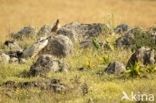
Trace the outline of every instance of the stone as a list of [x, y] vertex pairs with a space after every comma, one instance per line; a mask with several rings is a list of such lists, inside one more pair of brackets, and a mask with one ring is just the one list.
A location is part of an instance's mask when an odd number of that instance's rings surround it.
[[7, 40], [4, 42], [4, 46], [10, 50], [11, 51], [22, 51], [23, 50], [18, 44], [15, 40]]
[[19, 59], [15, 57], [11, 57], [13, 58], [10, 58], [9, 63], [18, 63], [19, 61]]
[[132, 54], [127, 64], [127, 67], [133, 66], [137, 63], [141, 63], [141, 65], [148, 65], [156, 63], [155, 62], [155, 51], [154, 50], [149, 48], [142, 47], [138, 49], [137, 49], [135, 53]]
[[123, 36], [119, 37], [116, 41], [116, 46], [119, 48], [136, 48], [138, 46], [145, 45], [141, 42], [148, 41], [145, 39], [149, 39], [144, 37], [147, 37], [144, 35], [146, 35], [143, 29], [139, 27], [137, 27], [129, 29], [127, 32], [125, 32]]
[[12, 81], [7, 81], [1, 84], [0, 87], [2, 87], [13, 90], [22, 89], [33, 89], [31, 88], [35, 89], [36, 88], [41, 90], [45, 90], [49, 92], [50, 90], [50, 92], [59, 93], [63, 93], [67, 92], [70, 88], [68, 88], [68, 86], [63, 83], [61, 83], [63, 82], [59, 80], [61, 79], [46, 79], [42, 80], [28, 81], [21, 82], [23, 81], [18, 82]]
[[0, 62], [3, 63], [9, 63], [10, 57], [10, 56], [4, 53], [0, 53]]
[[11, 36], [16, 39], [21, 39], [25, 37], [31, 37], [35, 35], [36, 35], [36, 29], [35, 28], [30, 26], [25, 26], [27, 27], [24, 27], [19, 31], [16, 33], [12, 33]]
[[155, 46], [154, 46], [156, 42], [155, 36], [146, 31], [142, 28], [138, 27], [134, 27], [136, 28], [132, 28], [128, 30], [128, 32], [123, 33], [124, 35], [120, 37], [116, 40], [116, 46], [122, 48], [120, 47], [126, 48], [130, 48], [134, 50], [138, 48], [139, 47], [146, 46], [151, 48], [155, 48]]
[[134, 37], [133, 36], [125, 35], [121, 37], [119, 37], [116, 41], [116, 45], [118, 48], [122, 48], [123, 46], [123, 48], [130, 47], [135, 43]]
[[115, 33], [120, 34], [127, 32], [129, 30], [129, 26], [126, 24], [121, 24], [117, 26], [114, 30]]
[[149, 32], [151, 34], [155, 35], [156, 33], [156, 27], [153, 27], [149, 28], [147, 32]]
[[28, 57], [33, 58], [35, 57], [35, 56], [39, 54], [40, 51], [46, 47], [48, 43], [48, 39], [41, 39], [35, 43], [34, 44], [23, 51], [23, 58], [30, 58]]
[[74, 42], [78, 42], [80, 38], [80, 36], [73, 30], [69, 30], [65, 28], [62, 28], [58, 30], [57, 33], [59, 35], [64, 35], [68, 37]]
[[105, 70], [106, 73], [110, 74], [114, 74], [118, 75], [125, 72], [126, 70], [126, 68], [124, 64], [120, 62], [116, 61], [111, 63], [110, 63], [106, 69]]
[[38, 33], [37, 34], [37, 35], [42, 36], [47, 36], [51, 34], [51, 26], [47, 25], [43, 25], [40, 29]]
[[54, 72], [63, 71], [67, 71], [67, 65], [65, 63], [51, 55], [46, 54], [41, 56], [37, 59], [37, 60], [31, 67], [29, 72], [30, 76], [44, 75], [45, 74], [51, 71]]
[[67, 86], [66, 86], [62, 83], [61, 83], [59, 79], [54, 79], [50, 81], [50, 86], [49, 84], [50, 90], [51, 88], [54, 92], [58, 93], [65, 92], [67, 90]]
[[38, 32], [37, 35], [42, 36], [47, 36], [51, 35], [52, 32], [57, 32], [57, 31], [59, 27], [59, 19], [57, 19], [53, 24], [52, 26], [48, 25], [43, 25]]
[[10, 51], [5, 53], [9, 56], [10, 60], [9, 58], [9, 63], [25, 63], [27, 61], [22, 57], [23, 53], [22, 51]]
[[151, 37], [153, 43], [156, 44], [156, 27], [151, 27], [147, 32]]
[[67, 37], [74, 39], [72, 38], [80, 40], [82, 37], [82, 40], [85, 36], [85, 38], [90, 37], [94, 37], [100, 35], [98, 34], [107, 33], [111, 30], [110, 29], [107, 25], [99, 23], [85, 24], [81, 24], [77, 22], [72, 22], [74, 23], [67, 24], [63, 26], [59, 29], [58, 29], [57, 33], [59, 34], [69, 36]]
[[10, 56], [10, 58], [14, 58], [14, 57], [19, 59], [22, 58], [23, 52], [24, 51], [8, 51], [6, 54]]
[[65, 57], [71, 54], [73, 49], [73, 44], [71, 40], [66, 36], [62, 35], [58, 35], [53, 37], [52, 37], [48, 39], [49, 41], [47, 46], [43, 49], [42, 54], [49, 54], [62, 58], [60, 57]]
[[[23, 52], [21, 51], [9, 51], [5, 53], [9, 56], [10, 60], [9, 58], [9, 63], [22, 63], [20, 61], [25, 58], [22, 58], [22, 56]], [[24, 63], [24, 62], [23, 61], [23, 63]]]
[[22, 58], [20, 58], [19, 61], [20, 64], [25, 64], [26, 63], [26, 59]]

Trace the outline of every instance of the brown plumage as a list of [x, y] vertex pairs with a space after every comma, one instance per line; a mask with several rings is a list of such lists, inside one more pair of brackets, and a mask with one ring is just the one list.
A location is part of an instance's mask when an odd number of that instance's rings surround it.
[[55, 23], [54, 23], [52, 28], [51, 31], [52, 32], [56, 32], [58, 28], [59, 23], [59, 19], [57, 19]]

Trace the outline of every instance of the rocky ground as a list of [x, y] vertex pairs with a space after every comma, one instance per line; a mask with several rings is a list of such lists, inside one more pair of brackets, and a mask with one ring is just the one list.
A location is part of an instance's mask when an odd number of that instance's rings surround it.
[[[27, 102], [44, 103], [42, 102], [55, 103], [117, 103], [121, 102], [122, 103], [136, 102], [141, 103], [141, 100], [131, 101], [121, 100], [122, 92], [125, 91], [129, 93], [132, 91], [142, 93], [148, 93], [156, 96], [155, 82], [156, 60], [156, 28], [154, 27], [147, 28], [137, 27], [131, 27], [126, 24], [122, 24], [118, 25], [114, 28], [107, 24], [100, 23], [84, 24], [78, 22], [74, 22], [60, 26], [58, 19], [56, 22], [51, 25], [44, 25], [39, 29], [30, 26], [24, 27], [20, 30], [14, 33], [11, 33], [9, 38], [1, 45], [0, 56], [1, 69], [0, 70], [0, 102], [17, 102], [15, 103]], [[149, 102], [148, 100], [143, 102]]]

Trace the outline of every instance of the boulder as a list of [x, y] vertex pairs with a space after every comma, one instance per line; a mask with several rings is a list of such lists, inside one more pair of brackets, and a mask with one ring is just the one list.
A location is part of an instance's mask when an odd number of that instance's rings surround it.
[[119, 37], [116, 41], [116, 45], [118, 48], [122, 48], [123, 46], [123, 48], [130, 47], [135, 43], [135, 40], [133, 35], [126, 35]]
[[78, 42], [80, 38], [80, 36], [73, 30], [69, 30], [65, 28], [62, 27], [62, 28], [57, 31], [57, 34], [60, 35], [64, 35], [68, 37], [74, 42]]
[[129, 30], [129, 26], [126, 24], [121, 24], [117, 26], [114, 30], [114, 32], [118, 34], [122, 34], [128, 31]]
[[59, 79], [54, 79], [50, 81], [49, 89], [50, 88], [51, 89], [56, 93], [58, 93], [65, 92], [67, 89], [68, 88], [67, 85], [66, 85], [62, 83], [61, 82]]
[[133, 66], [137, 63], [139, 63], [137, 62], [141, 63], [141, 65], [143, 65], [154, 64], [155, 62], [155, 51], [154, 50], [149, 48], [142, 47], [138, 49], [137, 49], [135, 53], [132, 54], [127, 64], [127, 67]]
[[63, 62], [51, 55], [46, 54], [41, 56], [40, 56], [37, 60], [31, 67], [29, 72], [30, 76], [44, 75], [45, 74], [51, 71], [55, 72], [62, 71], [67, 71], [67, 65], [63, 63]]
[[21, 81], [20, 82], [10, 81], [10, 80], [5, 82], [0, 85], [2, 87], [14, 90], [21, 89], [34, 89], [36, 88], [42, 90], [47, 90], [49, 92], [62, 93], [66, 93], [68, 89], [69, 90], [70, 89], [68, 85], [63, 83], [62, 82], [60, 79], [45, 79], [43, 80], [27, 81], [23, 81], [25, 82]]
[[149, 32], [151, 34], [155, 35], [156, 33], [156, 27], [153, 27], [149, 28], [147, 32]]
[[74, 39], [72, 38], [77, 39], [78, 39], [78, 40], [82, 38], [80, 37], [94, 37], [100, 35], [98, 34], [107, 33], [111, 30], [110, 29], [107, 25], [99, 23], [85, 24], [81, 24], [77, 22], [75, 22], [73, 23], [67, 24], [63, 26], [59, 29], [58, 29], [57, 33], [59, 34], [69, 36], [67, 37]]
[[21, 30], [16, 33], [12, 33], [12, 35], [11, 36], [16, 39], [22, 39], [24, 37], [31, 37], [35, 35], [36, 35], [36, 29], [35, 28], [30, 26], [27, 26], [21, 29]]
[[51, 35], [52, 32], [56, 32], [58, 30], [59, 26], [59, 20], [57, 19], [53, 24], [52, 26], [47, 25], [43, 25], [40, 29], [37, 34], [40, 36], [47, 36]]
[[148, 35], [143, 29], [139, 27], [134, 27], [136, 28], [132, 28], [127, 31], [128, 32], [123, 33], [124, 35], [120, 37], [116, 40], [116, 46], [122, 48], [120, 47], [126, 48], [130, 48], [128, 47], [135, 49], [141, 46], [146, 45], [146, 46], [150, 44], [150, 36], [148, 36]]
[[10, 51], [5, 53], [9, 56], [10, 60], [9, 58], [9, 63], [22, 63], [22, 64], [26, 62], [26, 60], [22, 57], [23, 53], [22, 51]]
[[10, 57], [10, 56], [4, 53], [0, 53], [0, 62], [7, 63], [9, 63]]
[[25, 64], [26, 63], [26, 59], [22, 58], [21, 58], [17, 61], [21, 64]]
[[23, 52], [21, 51], [8, 51], [6, 54], [10, 56], [10, 58], [14, 58], [12, 57], [18, 58], [22, 58]]
[[152, 41], [155, 45], [156, 43], [156, 27], [152, 27], [147, 31], [148, 33], [148, 35], [149, 33], [152, 39]]
[[15, 57], [11, 57], [13, 58], [10, 58], [9, 63], [18, 63], [19, 61], [19, 59]]
[[78, 40], [79, 38], [80, 40], [81, 35], [79, 34], [81, 34], [77, 29], [80, 24], [76, 22], [74, 23], [67, 24], [58, 29], [57, 34], [60, 35], [64, 35], [69, 37], [72, 41], [77, 42]]
[[37, 34], [37, 35], [42, 36], [47, 36], [51, 34], [51, 26], [47, 25], [43, 25], [40, 29], [38, 33]]
[[48, 42], [48, 39], [45, 39], [43, 38], [39, 40], [31, 46], [24, 50], [23, 53], [23, 58], [28, 58], [28, 57], [32, 58], [39, 54], [40, 51], [47, 46]]
[[22, 51], [23, 50], [18, 44], [15, 40], [7, 40], [4, 42], [4, 46], [8, 49], [10, 50], [8, 51]]
[[116, 61], [111, 63], [110, 63], [106, 69], [105, 70], [106, 73], [111, 74], [117, 74], [118, 75], [126, 71], [126, 68], [124, 64], [120, 62]]
[[43, 49], [42, 54], [49, 54], [59, 57], [65, 57], [72, 53], [73, 48], [73, 44], [71, 40], [66, 36], [62, 35], [59, 35], [52, 37], [48, 39], [49, 41], [47, 46]]
[[25, 64], [26, 63], [26, 59], [22, 58], [11, 57], [9, 61], [9, 63], [14, 63]]

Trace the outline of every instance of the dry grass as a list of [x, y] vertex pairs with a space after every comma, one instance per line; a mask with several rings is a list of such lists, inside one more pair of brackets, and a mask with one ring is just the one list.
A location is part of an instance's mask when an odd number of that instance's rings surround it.
[[[74, 86], [79, 87], [85, 82], [88, 86], [88, 90], [89, 90], [88, 94], [84, 95], [82, 94], [82, 90], [77, 88], [75, 90], [71, 89], [66, 94], [51, 92], [52, 91], [41, 90], [37, 88], [24, 89], [20, 89], [13, 90], [13, 88], [8, 89], [4, 87], [0, 87], [0, 103], [33, 103], [47, 103], [91, 103], [90, 99], [95, 103], [137, 103], [134, 101], [121, 101], [122, 93], [124, 91], [127, 93], [135, 92], [136, 93], [138, 92], [156, 95], [156, 88], [155, 90], [156, 85], [155, 80], [156, 82], [156, 72], [145, 73], [141, 73], [141, 77], [131, 78], [128, 72], [120, 76], [103, 74], [104, 75], [100, 75], [111, 61], [120, 61], [126, 64], [128, 60], [132, 53], [130, 50], [122, 50], [118, 49], [113, 46], [114, 50], [107, 50], [101, 48], [97, 50], [96, 48], [80, 49], [76, 46], [74, 49], [73, 54], [63, 60], [69, 65], [70, 69], [68, 73], [62, 72], [56, 72], [58, 73], [51, 72], [46, 75], [46, 77], [59, 79], [70, 87]], [[34, 61], [32, 59], [24, 64], [5, 64], [0, 63], [0, 85], [4, 83], [9, 80], [19, 82], [25, 82], [30, 81], [43, 80], [43, 77], [21, 77], [20, 75], [25, 71], [29, 71], [30, 67]], [[104, 40], [108, 40], [113, 43], [117, 35], [104, 35], [97, 38], [98, 39]], [[79, 72], [79, 67], [83, 67], [86, 69]]]
[[20, 0], [0, 0], [0, 32], [0, 40], [5, 40], [2, 38], [5, 38], [8, 33], [12, 32], [17, 30], [23, 26], [28, 25], [40, 26], [44, 24], [48, 24], [52, 23], [55, 19], [60, 18], [62, 24], [74, 21], [78, 21], [86, 23], [93, 22], [103, 22], [116, 24], [121, 23], [127, 23], [131, 25], [139, 25], [147, 27], [151, 26], [156, 25], [156, 12], [155, 14], [156, 8], [156, 1], [154, 0], [24, 0], [26, 1]]
[[[42, 25], [51, 23], [58, 18], [62, 19], [61, 20], [61, 24], [68, 23], [74, 21], [79, 21], [85, 23], [97, 22], [108, 23], [114, 25], [121, 23], [127, 23], [130, 25], [142, 26], [145, 27], [156, 26], [156, 1], [154, 0], [0, 0], [0, 42], [4, 41], [9, 33], [16, 31], [22, 27], [28, 25], [33, 25], [38, 28]], [[139, 91], [144, 93], [153, 93], [156, 97], [156, 84], [155, 82], [156, 72], [152, 73], [147, 73], [144, 78], [128, 78], [124, 77], [122, 78], [114, 76], [104, 75], [99, 76], [97, 73], [100, 71], [103, 71], [110, 61], [118, 60], [126, 64], [131, 53], [129, 50], [124, 50], [122, 51], [114, 49], [116, 50], [106, 52], [103, 50], [99, 51], [92, 49], [82, 50], [76, 49], [71, 57], [65, 59], [66, 63], [67, 61], [71, 67], [70, 71], [67, 73], [52, 73], [48, 74], [48, 77], [53, 78], [59, 78], [64, 81], [68, 82], [72, 79], [79, 77], [81, 82], [86, 82], [89, 87], [89, 93], [85, 96], [80, 95], [75, 91], [67, 95], [58, 94], [54, 93], [51, 94], [44, 91], [36, 90], [24, 90], [8, 91], [4, 88], [0, 88], [0, 103], [33, 103], [53, 103], [88, 103], [90, 97], [96, 103], [127, 103], [120, 101], [123, 91], [129, 92], [133, 91], [135, 92]], [[20, 65], [18, 64], [0, 64], [0, 84], [8, 80], [23, 81], [27, 81], [39, 78], [23, 78], [19, 76], [24, 70], [28, 71], [32, 63], [31, 59], [28, 63]], [[107, 40], [113, 44], [116, 37], [112, 36], [107, 37], [98, 37], [102, 40]], [[85, 67], [89, 66], [91, 68], [82, 72], [78, 71], [78, 67]], [[23, 40], [26, 45], [33, 41], [30, 40]], [[102, 61], [104, 57], [107, 61]]]

